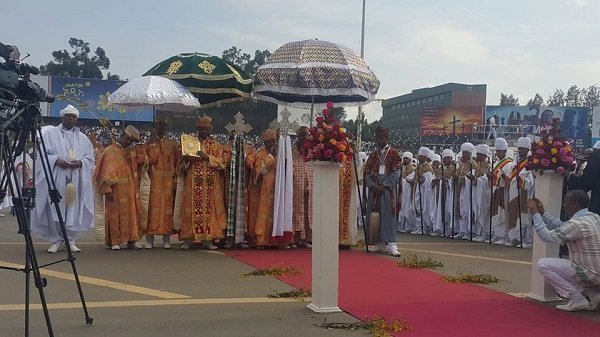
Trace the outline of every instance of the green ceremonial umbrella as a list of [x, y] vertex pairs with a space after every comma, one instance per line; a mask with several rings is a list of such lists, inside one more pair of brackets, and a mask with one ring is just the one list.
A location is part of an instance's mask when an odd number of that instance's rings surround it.
[[252, 89], [252, 79], [238, 67], [218, 57], [200, 53], [184, 53], [171, 57], [159, 63], [142, 76], [155, 75], [162, 76], [180, 83], [190, 91], [199, 101], [202, 107], [208, 107], [230, 102], [242, 101], [250, 98]]

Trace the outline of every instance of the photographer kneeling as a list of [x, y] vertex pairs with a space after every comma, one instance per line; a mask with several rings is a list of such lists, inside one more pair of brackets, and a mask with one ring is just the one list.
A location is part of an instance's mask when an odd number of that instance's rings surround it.
[[567, 244], [570, 253], [569, 260], [557, 258], [542, 258], [537, 262], [538, 270], [557, 291], [560, 296], [569, 298], [569, 303], [555, 306], [562, 311], [595, 310], [600, 304], [600, 215], [588, 211], [589, 198], [586, 192], [579, 190], [573, 190], [566, 194], [563, 204], [565, 213], [569, 220], [564, 222], [544, 211], [543, 205], [539, 199], [531, 198], [528, 202], [528, 210], [532, 214], [535, 230], [542, 241], [563, 244]]

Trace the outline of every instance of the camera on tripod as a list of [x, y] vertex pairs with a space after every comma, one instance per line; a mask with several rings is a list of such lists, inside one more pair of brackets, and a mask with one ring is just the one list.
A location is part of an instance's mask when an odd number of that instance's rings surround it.
[[54, 97], [50, 95], [36, 83], [29, 78], [31, 74], [35, 75], [39, 74], [39, 69], [33, 66], [20, 62], [20, 53], [17, 47], [13, 45], [6, 45], [0, 42], [0, 57], [5, 60], [0, 66], [0, 118], [7, 118], [12, 108], [18, 108], [27, 103], [33, 103], [46, 102], [50, 103], [54, 102]]

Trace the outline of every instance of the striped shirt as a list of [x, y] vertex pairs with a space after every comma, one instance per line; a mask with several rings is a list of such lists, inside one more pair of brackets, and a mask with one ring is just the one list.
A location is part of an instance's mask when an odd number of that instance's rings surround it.
[[[541, 240], [547, 242], [552, 242], [560, 244], [567, 244], [569, 251], [569, 257], [578, 276], [585, 285], [589, 286], [596, 285], [600, 285], [600, 215], [591, 212], [586, 208], [575, 213], [569, 221], [563, 222], [550, 214], [546, 213], [542, 216], [538, 213], [533, 216], [534, 226]], [[550, 231], [547, 227], [554, 228]]]

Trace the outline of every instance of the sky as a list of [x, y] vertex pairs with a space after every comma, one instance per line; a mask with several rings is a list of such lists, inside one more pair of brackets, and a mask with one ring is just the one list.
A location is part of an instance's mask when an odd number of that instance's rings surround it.
[[[365, 49], [364, 58], [382, 83], [376, 98], [385, 99], [408, 93], [414, 89], [452, 82], [471, 84], [487, 84], [487, 104], [498, 104], [501, 92], [514, 94], [523, 105], [538, 92], [546, 99], [557, 88], [565, 90], [573, 84], [584, 87], [600, 83], [600, 0], [366, 0]], [[201, 52], [220, 56], [223, 50], [235, 46], [252, 55], [256, 49], [273, 51], [286, 42], [316, 38], [341, 44], [360, 54], [362, 0], [212, 0], [166, 1], [146, 0], [62, 1], [24, 0], [4, 5], [0, 14], [0, 42], [17, 45], [23, 55], [32, 54], [25, 62], [37, 66], [51, 61], [51, 51], [68, 48], [68, 38], [75, 37], [88, 41], [93, 48], [102, 46], [111, 60], [110, 71], [130, 80], [139, 76], [159, 62], [181, 52]], [[374, 102], [365, 107], [367, 120], [373, 121], [381, 116], [381, 103]], [[347, 108], [350, 119], [356, 115], [356, 108]]]

